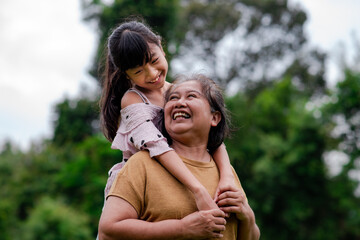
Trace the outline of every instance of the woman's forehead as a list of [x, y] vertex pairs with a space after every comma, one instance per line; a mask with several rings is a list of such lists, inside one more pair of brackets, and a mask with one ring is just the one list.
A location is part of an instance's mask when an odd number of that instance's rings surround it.
[[191, 91], [195, 91], [201, 93], [202, 93], [202, 91], [201, 86], [199, 82], [194, 80], [189, 80], [191, 81], [180, 82], [182, 83], [175, 84], [171, 91], [171, 93], [176, 92], [183, 91], [187, 92]]

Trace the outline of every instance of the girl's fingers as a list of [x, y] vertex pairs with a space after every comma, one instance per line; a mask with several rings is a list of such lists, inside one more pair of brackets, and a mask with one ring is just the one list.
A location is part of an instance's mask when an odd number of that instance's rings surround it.
[[218, 191], [222, 193], [228, 191], [235, 191], [239, 189], [237, 188], [231, 184], [227, 184], [218, 189]]
[[229, 211], [229, 207], [241, 208], [244, 204], [243, 202], [232, 199], [225, 199], [227, 200], [223, 200], [223, 201], [218, 203], [219, 208], [226, 213], [231, 213], [231, 211]]
[[227, 191], [222, 193], [218, 196], [218, 201], [219, 201], [226, 198], [237, 198], [242, 196], [237, 192], [231, 191]]
[[220, 208], [222, 209], [222, 210], [226, 212], [233, 213], [238, 213], [242, 211], [241, 209], [243, 208], [240, 206], [225, 206]]
[[232, 204], [236, 204], [236, 202], [244, 202], [246, 201], [246, 197], [240, 192], [239, 191], [235, 192], [233, 192], [227, 191], [229, 192], [222, 193], [218, 198], [218, 199], [216, 203], [218, 206], [227, 205], [225, 204], [230, 204], [228, 201], [231, 201], [231, 205]]

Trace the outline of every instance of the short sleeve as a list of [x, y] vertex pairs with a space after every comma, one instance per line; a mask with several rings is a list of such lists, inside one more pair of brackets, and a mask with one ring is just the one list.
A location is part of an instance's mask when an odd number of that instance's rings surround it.
[[159, 113], [155, 111], [153, 106], [148, 105], [140, 103], [141, 104], [133, 104], [122, 110], [121, 115], [122, 116], [120, 126], [114, 139], [111, 147], [114, 149], [118, 149], [124, 152], [129, 152], [133, 154], [140, 150], [148, 150], [151, 157], [157, 156], [173, 149], [169, 147], [167, 140], [163, 135], [160, 130], [156, 127], [153, 121]]
[[168, 146], [167, 140], [151, 121], [146, 121], [141, 124], [132, 130], [129, 136], [129, 141], [133, 144], [136, 149], [141, 150], [148, 150], [150, 153], [150, 157], [157, 156], [173, 149]]
[[144, 209], [145, 195], [145, 187], [146, 169], [144, 165], [145, 161], [144, 158], [150, 158], [147, 152], [143, 151], [136, 154], [131, 157], [128, 162], [117, 175], [116, 179], [113, 183], [108, 196], [114, 196], [119, 197], [125, 200], [131, 204], [140, 216]]

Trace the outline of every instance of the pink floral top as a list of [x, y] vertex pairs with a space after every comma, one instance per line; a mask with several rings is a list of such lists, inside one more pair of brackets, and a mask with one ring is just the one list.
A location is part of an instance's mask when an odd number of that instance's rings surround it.
[[122, 150], [123, 156], [123, 161], [114, 165], [110, 170], [108, 179], [105, 190], [105, 197], [106, 197], [117, 174], [125, 164], [128, 159], [135, 153], [140, 150], [148, 150], [151, 157], [157, 156], [174, 149], [169, 147], [166, 139], [161, 132], [163, 125], [163, 108], [160, 107], [151, 103], [144, 94], [135, 88], [132, 88], [127, 91], [132, 91], [137, 93], [142, 98], [143, 102], [130, 105], [120, 111], [121, 119], [120, 124], [115, 137], [110, 148]]

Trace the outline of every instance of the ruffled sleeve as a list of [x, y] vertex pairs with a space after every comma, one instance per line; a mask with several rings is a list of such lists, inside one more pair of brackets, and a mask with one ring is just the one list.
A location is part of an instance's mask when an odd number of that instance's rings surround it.
[[157, 118], [161, 115], [162, 108], [144, 103], [136, 103], [138, 104], [133, 104], [121, 110], [121, 119], [120, 126], [114, 139], [111, 148], [123, 151], [124, 161], [139, 150], [148, 150], [151, 157], [157, 156], [173, 149], [169, 147], [166, 139], [157, 127], [161, 126], [155, 126], [154, 122], [158, 124]]

